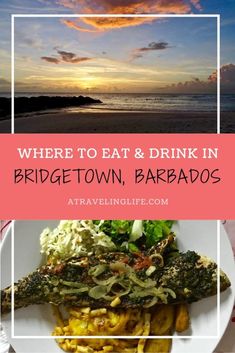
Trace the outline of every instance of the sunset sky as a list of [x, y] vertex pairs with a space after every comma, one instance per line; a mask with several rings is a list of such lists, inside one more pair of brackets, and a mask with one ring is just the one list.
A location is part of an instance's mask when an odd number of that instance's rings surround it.
[[[15, 74], [16, 90], [23, 92], [101, 92], [152, 92], [185, 92], [190, 93], [215, 92], [216, 84], [216, 18], [173, 18], [155, 19], [151, 18], [115, 19], [35, 18], [17, 18], [15, 24]], [[10, 75], [10, 13], [56, 13], [60, 14], [71, 13], [135, 13], [213, 13], [222, 12], [222, 22], [221, 31], [222, 35], [221, 70], [222, 86], [229, 91], [234, 91], [235, 73], [235, 50], [233, 46], [235, 29], [234, 1], [226, 1], [226, 6], [221, 9], [221, 1], [213, 0], [193, 0], [189, 1], [175, 0], [142, 1], [138, 0], [90, 1], [59, 0], [9, 1], [3, 0], [0, 4], [0, 10], [4, 18], [0, 25], [0, 38], [2, 45], [0, 50], [1, 62], [0, 83], [2, 92], [9, 89]]]

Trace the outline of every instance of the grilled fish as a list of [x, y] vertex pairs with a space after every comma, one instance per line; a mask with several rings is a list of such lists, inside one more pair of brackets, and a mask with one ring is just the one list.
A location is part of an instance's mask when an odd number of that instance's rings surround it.
[[[149, 307], [155, 304], [164, 303], [174, 304], [186, 302], [190, 303], [217, 294], [217, 264], [206, 257], [200, 255], [193, 251], [182, 253], [175, 257], [169, 257], [163, 260], [162, 254], [168, 244], [164, 247], [155, 248], [143, 253], [131, 253], [113, 252], [91, 257], [72, 258], [61, 264], [43, 266], [14, 284], [14, 310], [34, 304], [52, 303], [56, 305], [63, 304], [67, 306], [114, 307], [122, 308], [135, 307]], [[11, 309], [11, 286], [1, 291], [1, 314], [8, 313]], [[224, 271], [220, 270], [220, 290], [224, 291], [230, 286], [230, 282]]]

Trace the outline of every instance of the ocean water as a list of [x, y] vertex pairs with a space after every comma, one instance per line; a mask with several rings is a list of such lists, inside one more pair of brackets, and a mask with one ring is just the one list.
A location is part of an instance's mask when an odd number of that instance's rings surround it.
[[[216, 112], [217, 108], [217, 96], [213, 94], [140, 94], [93, 94], [91, 97], [99, 99], [104, 103], [92, 105], [87, 109], [101, 111], [124, 111], [155, 112]], [[235, 94], [227, 94], [225, 95], [221, 95], [221, 111], [235, 111]], [[73, 110], [76, 108], [69, 108], [69, 110]]]
[[[104, 103], [100, 104], [93, 104], [88, 106], [78, 107], [71, 107], [62, 110], [73, 112], [79, 111], [88, 112], [88, 111], [97, 112], [124, 112], [128, 111], [139, 112], [210, 112], [216, 112], [217, 106], [217, 96], [214, 94], [130, 94], [118, 93], [112, 94], [80, 93], [94, 98], [99, 99]], [[223, 94], [221, 97], [221, 111], [235, 111], [235, 94]], [[16, 94], [16, 96], [37, 96], [42, 95], [59, 96], [75, 96], [81, 95], [77, 93], [62, 94], [58, 93], [40, 93], [42, 92], [33, 94], [25, 93]], [[0, 96], [6, 96], [6, 94], [0, 94]]]

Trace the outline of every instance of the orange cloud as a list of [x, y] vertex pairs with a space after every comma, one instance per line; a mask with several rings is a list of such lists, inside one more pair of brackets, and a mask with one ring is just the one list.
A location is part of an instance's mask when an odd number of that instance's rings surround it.
[[176, 14], [187, 13], [191, 11], [191, 4], [184, 1], [178, 0], [160, 0], [155, 2], [156, 3], [153, 10], [156, 13], [161, 13], [165, 14], [170, 13]]
[[149, 13], [147, 14], [156, 13], [183, 13], [188, 12], [192, 9], [192, 5], [195, 7], [200, 5], [200, 0], [112, 0], [92, 0], [88, 1], [84, 0], [57, 0], [57, 2], [67, 8], [73, 9], [75, 11], [81, 10], [88, 13], [108, 13], [112, 14], [117, 13]]
[[91, 29], [79, 26], [78, 24], [73, 21], [69, 20], [62, 20], [62, 24], [63, 23], [69, 27], [83, 32], [88, 32], [93, 33], [98, 31], [95, 29]]
[[149, 23], [155, 20], [155, 18], [151, 18], [147, 17], [146, 18], [142, 18], [134, 17], [136, 18], [114, 17], [109, 17], [97, 18], [93, 17], [95, 18], [83, 18], [83, 22], [97, 29], [98, 30], [104, 30], [116, 28], [127, 27], [133, 26], [137, 26], [144, 23]]
[[[69, 20], [62, 20], [63, 23], [69, 27], [83, 32], [95, 33], [115, 28], [128, 27], [133, 26], [137, 26], [144, 23], [149, 23], [155, 20], [155, 18], [151, 18], [147, 17], [145, 18], [141, 18], [135, 17], [137, 18], [113, 17], [106, 17], [98, 18], [92, 17], [94, 18], [81, 18], [78, 20], [73, 21]], [[89, 28], [79, 25], [79, 24], [82, 20], [85, 24], [90, 26]]]
[[[88, 1], [82, 0], [56, 0], [59, 4], [71, 9], [75, 12], [94, 14], [96, 13], [113, 14], [164, 14], [171, 13], [175, 14], [188, 13], [192, 12], [193, 8], [201, 10], [200, 0], [114, 0], [92, 0]], [[92, 27], [88, 28], [79, 25], [77, 21], [72, 21], [64, 20], [63, 22], [68, 26], [77, 30], [86, 32], [101, 31], [114, 28], [119, 28], [123, 27], [136, 26], [156, 20], [156, 18], [144, 18], [81, 18], [80, 20]]]

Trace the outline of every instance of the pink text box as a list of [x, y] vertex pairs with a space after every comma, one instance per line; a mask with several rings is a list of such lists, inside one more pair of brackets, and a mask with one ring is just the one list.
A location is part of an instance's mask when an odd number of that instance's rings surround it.
[[[235, 217], [234, 197], [233, 152], [235, 148], [235, 135], [173, 134], [114, 134], [110, 135], [104, 134], [55, 134], [39, 135], [18, 134], [16, 135], [1, 135], [0, 142], [0, 193], [1, 197], [0, 214], [2, 219], [113, 219], [231, 219]], [[56, 182], [52, 183], [47, 180], [43, 183], [22, 182], [14, 183], [14, 169], [44, 169], [54, 176], [54, 182], [61, 174], [61, 169], [66, 170], [64, 176], [64, 184], [61, 178], [61, 186]], [[74, 153], [73, 158], [64, 159], [56, 158], [40, 159], [36, 158], [20, 159], [17, 148], [67, 148], [72, 149]], [[160, 149], [167, 147], [171, 153], [173, 148], [198, 149], [195, 154], [199, 158], [149, 158], [150, 148]], [[192, 184], [189, 177], [187, 184], [183, 178], [176, 183], [182, 169], [188, 176], [190, 169], [194, 169], [193, 178], [199, 171], [202, 181], [199, 176], [196, 181]], [[78, 148], [90, 149], [90, 157], [94, 156], [94, 148], [97, 152], [96, 158], [80, 158], [77, 152]], [[203, 148], [208, 153], [208, 148], [218, 149], [218, 157], [203, 158]], [[143, 169], [143, 181], [136, 183], [135, 175], [137, 170]], [[102, 158], [105, 147], [109, 149], [114, 158]], [[158, 179], [145, 179], [150, 169], [155, 176], [158, 169]], [[140, 148], [145, 158], [135, 158], [136, 148]], [[167, 173], [162, 170], [171, 170], [168, 182], [162, 181], [167, 179]], [[107, 184], [101, 176], [102, 172], [106, 174]], [[117, 181], [121, 169], [121, 182]], [[74, 169], [85, 169], [78, 173]], [[173, 182], [174, 175], [173, 168], [177, 176]], [[103, 180], [98, 183], [97, 176]], [[206, 183], [207, 176], [212, 173]], [[30, 177], [34, 177], [33, 172]], [[80, 181], [78, 177], [80, 172]]]

